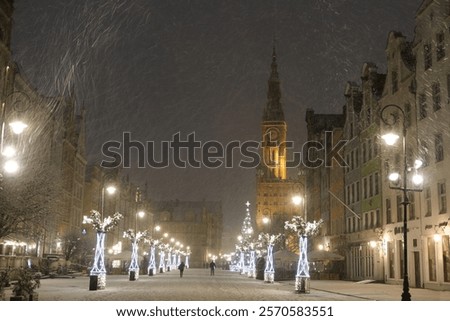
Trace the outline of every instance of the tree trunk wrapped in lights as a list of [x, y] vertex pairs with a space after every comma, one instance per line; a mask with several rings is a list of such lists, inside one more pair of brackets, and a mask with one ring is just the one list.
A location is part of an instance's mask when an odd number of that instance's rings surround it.
[[176, 266], [178, 267], [181, 263], [181, 256], [183, 252], [179, 251], [178, 250], [177, 262]]
[[97, 233], [97, 239], [95, 251], [94, 263], [90, 273], [91, 278], [90, 279], [90, 289], [93, 290], [101, 289], [105, 289], [106, 285], [106, 271], [104, 259], [104, 254], [106, 233], [115, 227], [122, 218], [122, 214], [117, 212], [111, 217], [110, 215], [102, 220], [101, 214], [98, 211], [92, 210], [90, 216], [86, 218], [84, 222], [92, 224]]
[[160, 261], [159, 260], [159, 265], [160, 273], [164, 273], [165, 271], [165, 251], [167, 251], [169, 247], [169, 245], [161, 242], [161, 240], [158, 245]]
[[147, 231], [141, 232], [137, 232], [131, 229], [130, 229], [126, 231], [125, 230], [123, 237], [130, 239], [132, 243], [132, 249], [131, 260], [129, 268], [129, 280], [132, 281], [138, 280], [139, 276], [139, 272], [140, 268], [139, 267], [138, 246], [139, 242], [147, 237], [148, 232]]
[[150, 243], [149, 260], [148, 268], [147, 272], [149, 276], [153, 276], [156, 268], [156, 259], [155, 254], [156, 250], [156, 246], [158, 243], [158, 241], [153, 239], [146, 239], [145, 241], [149, 243]]
[[260, 233], [258, 237], [258, 246], [261, 250], [265, 247], [267, 248], [266, 263], [264, 274], [264, 281], [268, 283], [274, 283], [274, 277], [275, 271], [273, 261], [273, 248], [275, 244], [282, 240], [282, 236], [280, 233], [276, 235], [267, 233]]
[[185, 268], [189, 268], [189, 259], [191, 252], [192, 251], [188, 250], [185, 253]]
[[257, 277], [256, 276], [256, 272], [255, 259], [256, 261], [255, 254], [255, 243], [251, 242], [250, 242], [248, 246], [249, 258], [249, 262], [247, 272], [248, 277], [253, 278]]
[[316, 221], [312, 222], [307, 222], [300, 216], [294, 216], [290, 221], [285, 221], [285, 229], [295, 233], [299, 240], [299, 259], [297, 269], [295, 287], [297, 293], [309, 293], [309, 284], [310, 278], [309, 269], [309, 265], [307, 257], [307, 237], [317, 235], [319, 229], [323, 222], [323, 220]]
[[247, 274], [249, 270], [249, 264], [247, 264], [249, 260], [246, 260], [246, 256], [249, 255], [249, 245], [247, 241], [243, 241], [241, 240], [240, 244], [236, 244], [236, 253], [239, 253], [239, 261], [237, 266], [240, 273], [241, 274]]
[[170, 271], [172, 267], [172, 248], [169, 244], [166, 249], [167, 253], [167, 258], [166, 267], [167, 271]]
[[176, 269], [179, 264], [178, 262], [177, 264], [177, 256], [178, 250], [173, 250], [172, 261], [172, 265], [173, 269]]

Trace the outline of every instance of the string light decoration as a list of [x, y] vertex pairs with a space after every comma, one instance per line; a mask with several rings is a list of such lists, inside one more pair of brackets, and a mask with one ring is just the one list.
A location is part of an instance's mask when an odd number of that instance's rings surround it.
[[310, 222], [306, 222], [304, 218], [300, 216], [293, 216], [291, 221], [285, 221], [285, 229], [291, 232], [295, 233], [299, 240], [299, 258], [296, 277], [295, 288], [297, 293], [309, 293], [309, 284], [310, 278], [309, 269], [309, 265], [307, 257], [307, 240], [308, 236], [314, 236], [318, 234], [320, 228], [323, 223], [322, 219], [317, 222], [316, 221]]
[[[251, 216], [249, 206], [250, 208], [250, 204], [247, 200], [246, 204], [246, 213], [241, 229], [241, 233], [238, 237], [239, 242], [236, 246], [236, 250], [240, 255], [240, 260], [238, 264], [241, 274], [246, 274], [249, 270], [249, 266], [254, 266], [254, 252], [253, 255], [253, 265], [251, 262], [251, 253], [249, 253], [250, 247], [251, 242], [254, 230], [253, 229], [251, 221]], [[245, 257], [250, 255], [247, 266]]]
[[278, 234], [260, 233], [258, 237], [258, 247], [265, 248], [267, 249], [266, 258], [266, 264], [264, 272], [264, 282], [270, 283], [274, 283], [274, 279], [275, 271], [273, 261], [273, 248], [275, 244], [279, 243], [282, 239], [282, 234]]
[[172, 255], [172, 265], [173, 269], [177, 269], [175, 268], [180, 264], [178, 263], [177, 262], [178, 250], [176, 249], [172, 249], [173, 254]]
[[160, 241], [149, 238], [146, 238], [145, 241], [146, 242], [150, 244], [150, 249], [149, 254], [150, 252], [149, 258], [149, 262], [147, 272], [149, 276], [153, 276], [156, 268], [156, 256], [155, 258], [156, 247]]
[[168, 249], [170, 247], [169, 245], [164, 243], [161, 241], [159, 241], [158, 247], [160, 260], [159, 263], [159, 265], [160, 273], [164, 273], [165, 269], [165, 253]]
[[185, 268], [189, 268], [189, 258], [191, 253], [190, 248], [188, 245], [186, 252], [185, 253]]
[[[106, 233], [113, 229], [119, 222], [124, 216], [117, 211], [113, 216], [109, 216], [103, 219], [101, 214], [95, 210], [91, 210], [91, 214], [89, 217], [85, 217], [84, 223], [92, 224], [93, 228], [96, 230], [96, 234], [97, 238], [95, 252], [94, 263], [92, 268], [90, 272], [91, 279], [90, 280], [91, 283], [90, 289], [94, 290], [106, 288], [106, 271], [104, 257], [104, 253]], [[97, 280], [97, 285], [92, 285], [96, 278]]]
[[236, 265], [236, 270], [240, 272], [242, 274], [246, 273], [245, 258], [244, 247], [238, 244], [236, 244], [236, 255], [238, 256], [239, 260]]
[[147, 230], [140, 232], [141, 231], [136, 232], [132, 229], [127, 229], [129, 230], [125, 231], [123, 237], [128, 239], [131, 240], [132, 244], [132, 249], [131, 260], [130, 265], [128, 270], [129, 272], [129, 280], [132, 281], [138, 280], [139, 276], [139, 270], [140, 270], [139, 266], [138, 249], [138, 245], [140, 241], [146, 238], [148, 234]]
[[256, 276], [255, 253], [255, 243], [251, 242], [249, 244], [249, 250], [250, 254], [248, 270], [247, 273], [248, 277], [253, 278], [257, 277]]
[[249, 206], [250, 208], [250, 204], [247, 200], [246, 204], [247, 208], [246, 209], [246, 215], [243, 222], [241, 229], [241, 234], [243, 238], [243, 241], [249, 241], [252, 237], [254, 231], [251, 222], [251, 216]]
[[169, 245], [171, 244], [167, 244], [166, 250], [167, 254], [166, 270], [169, 271], [171, 271], [172, 265], [172, 250], [173, 250], [172, 246]]

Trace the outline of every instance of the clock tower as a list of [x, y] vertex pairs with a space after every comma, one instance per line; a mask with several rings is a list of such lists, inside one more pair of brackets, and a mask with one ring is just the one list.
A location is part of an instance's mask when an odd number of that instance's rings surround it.
[[262, 126], [262, 162], [261, 167], [262, 173], [265, 178], [286, 180], [286, 136], [287, 128], [281, 101], [280, 83], [277, 68], [276, 53], [274, 45], [273, 50], [271, 69], [271, 74], [268, 83], [268, 92], [267, 97], [268, 101], [263, 113]]
[[264, 109], [261, 126], [262, 133], [261, 156], [261, 163], [258, 169], [257, 177], [256, 218], [256, 225], [258, 232], [267, 232], [272, 234], [283, 233], [284, 229], [284, 222], [288, 220], [294, 215], [299, 215], [299, 209], [294, 206], [291, 200], [294, 195], [305, 195], [302, 186], [298, 181], [287, 178], [286, 155], [287, 123], [286, 125], [281, 98], [280, 82], [277, 67], [277, 59], [275, 45], [273, 48], [271, 71], [268, 83], [267, 103]]

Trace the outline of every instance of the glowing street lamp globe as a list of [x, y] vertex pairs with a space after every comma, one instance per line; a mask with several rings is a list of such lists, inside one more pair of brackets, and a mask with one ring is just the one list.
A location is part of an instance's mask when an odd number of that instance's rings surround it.
[[384, 140], [387, 145], [391, 146], [395, 144], [399, 138], [399, 135], [398, 135], [394, 133], [388, 133], [384, 135], [382, 135], [382, 139]]
[[400, 176], [401, 175], [397, 172], [394, 172], [388, 175], [390, 176], [388, 177], [390, 181], [395, 182], [399, 180]]
[[9, 160], [5, 162], [4, 166], [4, 170], [8, 173], [12, 174], [17, 172], [19, 169], [19, 164], [14, 160]]
[[292, 200], [293, 204], [297, 206], [301, 204], [302, 200], [302, 197], [298, 195], [294, 196], [293, 195]]
[[423, 182], [423, 176], [419, 174], [415, 174], [412, 178], [413, 183], [417, 186], [421, 185]]
[[14, 121], [9, 124], [12, 130], [15, 134], [20, 134], [29, 126], [21, 121]]
[[15, 156], [16, 154], [16, 149], [14, 147], [10, 146], [7, 146], [3, 149], [2, 154], [2, 155], [9, 158]]
[[422, 167], [423, 163], [423, 161], [418, 159], [416, 159], [414, 165], [415, 169], [420, 169], [418, 168]]
[[116, 187], [112, 185], [111, 185], [107, 187], [106, 186], [106, 191], [110, 194], [114, 194], [116, 191]]

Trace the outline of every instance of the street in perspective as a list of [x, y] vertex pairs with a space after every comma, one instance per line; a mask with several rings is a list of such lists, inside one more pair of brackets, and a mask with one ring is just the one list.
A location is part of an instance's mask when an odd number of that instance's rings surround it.
[[[250, 305], [255, 317], [322, 317], [380, 319], [445, 317], [450, 299], [450, 187], [450, 67], [450, 0], [316, 0], [312, 1], [266, 0], [159, 0], [0, 0], [0, 320], [23, 319], [66, 318], [90, 320], [83, 307], [94, 303], [106, 310], [94, 309], [92, 318], [110, 320], [139, 313], [150, 318], [154, 311], [137, 305], [175, 308], [231, 305]], [[67, 313], [53, 312], [55, 301]]]
[[[310, 292], [306, 294], [296, 293], [294, 289], [294, 281], [282, 281], [271, 284], [245, 276], [240, 273], [218, 269], [214, 276], [210, 276], [209, 269], [186, 269], [182, 279], [177, 271], [173, 271], [159, 274], [152, 276], [144, 275], [134, 282], [129, 282], [127, 275], [120, 275], [108, 276], [107, 286], [104, 290], [94, 291], [89, 290], [89, 276], [58, 277], [41, 280], [41, 285], [39, 289], [39, 301], [45, 301], [400, 301], [401, 285], [389, 285], [371, 282], [356, 282], [333, 280], [312, 280]], [[412, 295], [415, 301], [450, 301], [450, 292], [421, 289], [412, 289]]]

